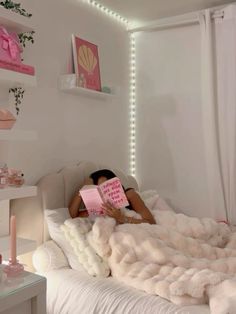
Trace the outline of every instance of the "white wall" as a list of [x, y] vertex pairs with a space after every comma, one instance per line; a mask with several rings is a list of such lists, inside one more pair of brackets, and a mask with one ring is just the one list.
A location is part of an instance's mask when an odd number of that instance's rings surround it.
[[[33, 12], [33, 16], [36, 26], [35, 45], [29, 45], [24, 54], [25, 63], [35, 65], [38, 84], [36, 88], [26, 88], [26, 93], [15, 129], [36, 130], [39, 139], [32, 142], [0, 142], [0, 159], [8, 162], [9, 166], [23, 169], [28, 183], [35, 183], [42, 175], [74, 162], [87, 159], [122, 168], [124, 170], [128, 170], [128, 43], [128, 35], [124, 27], [119, 23], [97, 11], [81, 1], [71, 0], [46, 0], [34, 1], [24, 0], [24, 7]], [[57, 89], [57, 80], [59, 75], [68, 73], [71, 69], [71, 37], [73, 33], [98, 45], [102, 85], [114, 86], [120, 88], [120, 92], [117, 97], [111, 100], [103, 100], [62, 93]], [[1, 95], [2, 105], [6, 103], [7, 93], [2, 91]]]
[[209, 214], [209, 204], [206, 180], [206, 169], [202, 123], [201, 100], [201, 52], [200, 29], [199, 25], [182, 27], [153, 32], [137, 34], [137, 88], [138, 92], [137, 99], [137, 163], [138, 175], [141, 180], [143, 189], [155, 188], [163, 197], [167, 198], [171, 205], [178, 210], [196, 216], [205, 216]]

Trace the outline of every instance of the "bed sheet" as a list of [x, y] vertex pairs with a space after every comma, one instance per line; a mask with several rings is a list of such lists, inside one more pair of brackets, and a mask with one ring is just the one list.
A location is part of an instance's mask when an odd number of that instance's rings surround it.
[[201, 314], [210, 314], [209, 306], [205, 305], [179, 307], [157, 296], [147, 294], [141, 291], [137, 290], [117, 281], [113, 278], [95, 278], [88, 275], [83, 269], [77, 271], [67, 268], [62, 269], [53, 270], [43, 275], [47, 278], [47, 313], [50, 314]]

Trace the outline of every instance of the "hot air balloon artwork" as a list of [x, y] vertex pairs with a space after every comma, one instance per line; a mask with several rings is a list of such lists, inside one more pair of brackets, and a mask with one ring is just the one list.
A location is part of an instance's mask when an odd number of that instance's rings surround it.
[[93, 44], [74, 35], [72, 35], [72, 39], [73, 55], [75, 72], [77, 76], [77, 84], [78, 86], [99, 91], [101, 91], [101, 85], [100, 74], [98, 54], [98, 47], [94, 44]]

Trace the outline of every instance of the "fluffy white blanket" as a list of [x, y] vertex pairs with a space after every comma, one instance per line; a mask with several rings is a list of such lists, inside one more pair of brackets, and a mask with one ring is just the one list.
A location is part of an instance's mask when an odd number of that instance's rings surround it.
[[[226, 224], [220, 224], [209, 218], [199, 219], [186, 216], [182, 214], [177, 214], [170, 210], [165, 210], [167, 205], [157, 195], [149, 193], [145, 199], [147, 205], [152, 211], [157, 223], [156, 225], [142, 224], [137, 225], [131, 224], [116, 225], [112, 218], [97, 218], [93, 225], [89, 225], [86, 219], [76, 219], [65, 224], [70, 225], [67, 231], [74, 228], [79, 233], [83, 232], [83, 239], [86, 239], [86, 248], [89, 244], [89, 256], [83, 260], [91, 260], [91, 264], [95, 263], [98, 270], [95, 275], [108, 275], [107, 264], [113, 276], [127, 284], [151, 294], [156, 294], [173, 302], [180, 305], [205, 303], [209, 301], [212, 314], [222, 314], [235, 313], [236, 297], [236, 236]], [[81, 245], [81, 236], [70, 236], [66, 235], [76, 250]], [[105, 270], [99, 271], [102, 264]], [[132, 211], [127, 211], [127, 215], [131, 215]], [[85, 262], [86, 269], [91, 268]], [[75, 224], [76, 228], [71, 226]]]

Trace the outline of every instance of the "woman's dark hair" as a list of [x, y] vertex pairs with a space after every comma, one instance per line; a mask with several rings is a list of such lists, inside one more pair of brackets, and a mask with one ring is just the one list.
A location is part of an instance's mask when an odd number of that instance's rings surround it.
[[102, 169], [97, 171], [96, 171], [91, 174], [90, 177], [93, 181], [93, 182], [96, 186], [98, 183], [99, 178], [104, 177], [108, 179], [108, 180], [113, 178], [117, 176], [110, 170], [106, 169]]

